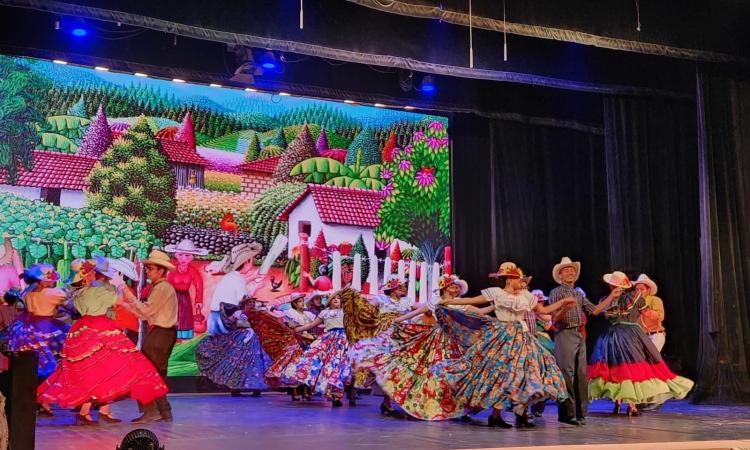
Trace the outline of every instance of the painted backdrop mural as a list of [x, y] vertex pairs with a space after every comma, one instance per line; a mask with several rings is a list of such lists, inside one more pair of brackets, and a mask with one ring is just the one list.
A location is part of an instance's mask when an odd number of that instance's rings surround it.
[[[0, 55], [0, 233], [24, 264], [51, 262], [65, 275], [73, 259], [102, 255], [139, 261], [156, 245], [173, 255], [177, 269], [169, 278], [177, 290], [180, 303], [179, 334], [186, 344], [205, 331], [215, 289], [226, 274], [238, 269], [237, 257], [249, 260], [239, 271], [248, 282], [256, 281], [256, 297], [273, 302], [294, 290], [329, 289], [332, 284], [353, 283], [366, 292], [374, 291], [384, 273], [414, 270], [416, 280], [427, 277], [421, 263], [441, 263], [450, 238], [449, 142], [446, 118], [370, 107], [185, 84]], [[188, 361], [182, 369], [177, 354], [170, 372], [189, 375], [195, 369]], [[426, 284], [417, 282], [413, 289], [418, 293]]]

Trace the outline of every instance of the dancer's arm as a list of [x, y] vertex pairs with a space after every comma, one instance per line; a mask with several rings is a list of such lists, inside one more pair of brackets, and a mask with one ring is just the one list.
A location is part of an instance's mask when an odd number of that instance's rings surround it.
[[455, 298], [451, 300], [444, 301], [445, 304], [460, 305], [479, 305], [489, 303], [489, 300], [483, 295], [479, 295], [479, 296], [467, 298]]
[[425, 313], [429, 311], [430, 309], [425, 305], [424, 305], [408, 313], [398, 317], [393, 321], [396, 322], [400, 322], [405, 321], [417, 316]]
[[576, 304], [576, 300], [573, 298], [568, 298], [558, 302], [544, 306], [540, 303], [537, 303], [533, 310], [535, 312], [539, 314], [548, 314], [556, 311], [562, 308], [570, 308]]
[[591, 313], [593, 315], [599, 315], [603, 311], [607, 309], [614, 301], [618, 299], [623, 292], [623, 289], [619, 288], [615, 288], [615, 289], [611, 291], [609, 295], [603, 300], [599, 302]]
[[300, 333], [307, 331], [316, 327], [322, 324], [323, 320], [317, 317], [314, 321], [308, 324], [303, 326], [299, 326], [294, 328], [294, 331]]

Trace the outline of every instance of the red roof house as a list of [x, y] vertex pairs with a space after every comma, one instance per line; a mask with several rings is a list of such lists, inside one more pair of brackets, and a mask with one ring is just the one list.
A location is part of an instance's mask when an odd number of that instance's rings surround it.
[[348, 188], [316, 184], [308, 184], [307, 189], [283, 210], [277, 220], [289, 221], [289, 252], [299, 244], [299, 234], [304, 233], [310, 236], [316, 236], [322, 230], [330, 243], [337, 244], [344, 242], [354, 243], [361, 234], [369, 254], [374, 255], [374, 229], [381, 223], [378, 214], [383, 198], [380, 192], [371, 190]]
[[280, 156], [275, 156], [243, 163], [239, 167], [242, 171], [242, 181], [241, 185], [243, 193], [247, 194], [252, 198], [256, 197], [266, 190], [274, 184], [273, 175], [280, 160]]

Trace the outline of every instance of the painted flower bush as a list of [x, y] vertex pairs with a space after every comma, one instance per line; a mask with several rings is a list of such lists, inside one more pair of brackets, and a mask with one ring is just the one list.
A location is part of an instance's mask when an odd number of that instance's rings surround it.
[[26, 251], [34, 261], [46, 261], [54, 264], [65, 256], [80, 258], [102, 255], [110, 257], [130, 257], [131, 253], [140, 258], [147, 257], [149, 249], [159, 241], [148, 230], [144, 223], [132, 217], [124, 217], [86, 208], [79, 209], [60, 207], [38, 200], [30, 200], [0, 191], [0, 234], [8, 233], [13, 236], [13, 246], [20, 251]]
[[237, 193], [241, 192], [241, 186], [242, 176], [236, 174], [216, 171], [205, 171], [204, 178], [204, 184], [206, 189], [211, 191], [226, 192], [232, 192]]
[[240, 230], [248, 231], [250, 224], [249, 209], [252, 204], [252, 199], [242, 194], [195, 189], [179, 189], [176, 194], [177, 206], [175, 224], [190, 224], [198, 227], [213, 228], [219, 228], [220, 222], [227, 213], [231, 213]]

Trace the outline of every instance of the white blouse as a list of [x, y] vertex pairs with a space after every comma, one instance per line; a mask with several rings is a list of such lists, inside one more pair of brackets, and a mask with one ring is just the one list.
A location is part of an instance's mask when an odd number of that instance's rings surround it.
[[490, 301], [494, 304], [497, 319], [504, 322], [519, 322], [522, 324], [524, 331], [528, 331], [528, 326], [524, 318], [525, 313], [532, 310], [537, 303], [536, 298], [529, 292], [525, 290], [516, 295], [509, 293], [503, 289], [494, 287], [482, 290], [482, 294]]
[[292, 322], [297, 326], [301, 326], [306, 325], [312, 322], [316, 318], [311, 312], [307, 311], [303, 311], [301, 312], [294, 309], [290, 309], [283, 312], [286, 319]]
[[384, 294], [379, 294], [375, 299], [377, 303], [376, 303], [379, 309], [379, 314], [394, 313], [403, 314], [411, 311], [412, 301], [406, 297], [403, 297], [395, 301], [390, 297]]
[[317, 317], [323, 321], [326, 331], [333, 329], [340, 328], [344, 328], [343, 320], [344, 318], [344, 313], [343, 309], [327, 309], [321, 312]]

